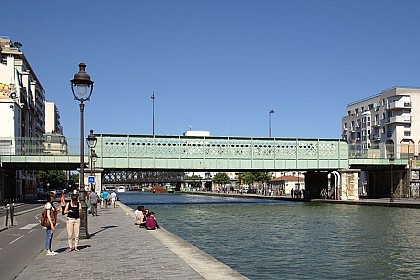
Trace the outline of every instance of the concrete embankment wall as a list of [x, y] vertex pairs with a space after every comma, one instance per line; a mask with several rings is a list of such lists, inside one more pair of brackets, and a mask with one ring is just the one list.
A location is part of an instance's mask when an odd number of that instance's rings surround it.
[[256, 199], [265, 199], [274, 200], [293, 201], [299, 202], [318, 203], [324, 203], [341, 204], [354, 205], [377, 206], [391, 207], [414, 208], [420, 208], [420, 199], [406, 199], [400, 198], [394, 199], [394, 202], [390, 202], [389, 198], [373, 199], [361, 199], [356, 201], [346, 200], [317, 199], [305, 200], [307, 199], [299, 199], [288, 197], [278, 196], [280, 197], [272, 196], [266, 196], [251, 194], [224, 193], [202, 192], [176, 192], [176, 194], [183, 195], [181, 194], [200, 195], [212, 196], [235, 197], [239, 198]]

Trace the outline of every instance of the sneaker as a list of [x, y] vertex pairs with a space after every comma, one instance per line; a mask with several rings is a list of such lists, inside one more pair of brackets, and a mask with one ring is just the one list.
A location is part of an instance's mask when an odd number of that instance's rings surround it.
[[46, 255], [49, 256], [54, 256], [57, 254], [54, 252], [47, 252]]

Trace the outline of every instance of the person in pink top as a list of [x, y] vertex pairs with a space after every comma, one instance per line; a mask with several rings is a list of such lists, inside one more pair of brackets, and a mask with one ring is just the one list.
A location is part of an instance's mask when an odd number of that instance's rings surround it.
[[159, 229], [159, 225], [158, 225], [156, 220], [155, 218], [155, 214], [154, 212], [150, 212], [146, 219], [146, 226], [147, 230], [152, 230]]

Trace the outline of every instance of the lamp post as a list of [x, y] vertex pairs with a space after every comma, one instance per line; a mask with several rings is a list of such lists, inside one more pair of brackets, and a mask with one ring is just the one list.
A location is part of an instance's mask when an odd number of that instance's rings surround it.
[[153, 93], [151, 97], [152, 101], [152, 131], [154, 137], [155, 135], [155, 99], [154, 90]]
[[82, 211], [81, 216], [81, 223], [79, 233], [79, 238], [83, 239], [87, 239], [89, 238], [87, 222], [87, 215], [86, 192], [84, 182], [84, 106], [85, 106], [84, 102], [90, 100], [90, 97], [93, 91], [93, 86], [94, 82], [90, 80], [90, 76], [85, 72], [86, 65], [83, 63], [79, 63], [79, 72], [75, 74], [73, 79], [70, 80], [71, 84], [71, 88], [74, 98], [80, 102], [80, 167], [80, 179], [79, 189], [80, 195], [79, 199], [81, 204]]
[[95, 175], [94, 168], [93, 166], [97, 159], [97, 157], [96, 153], [94, 149], [96, 145], [97, 139], [93, 132], [93, 129], [91, 129], [89, 134], [87, 138], [86, 137], [87, 144], [90, 149], [90, 170], [91, 176], [93, 176]]
[[272, 109], [270, 109], [269, 112], [269, 138], [271, 138], [271, 116], [275, 111]]
[[391, 175], [390, 173], [391, 177], [390, 175], [391, 178], [390, 183], [390, 202], [394, 202], [393, 191], [393, 171], [394, 155], [392, 154], [390, 154], [389, 159], [390, 165], [390, 169]]

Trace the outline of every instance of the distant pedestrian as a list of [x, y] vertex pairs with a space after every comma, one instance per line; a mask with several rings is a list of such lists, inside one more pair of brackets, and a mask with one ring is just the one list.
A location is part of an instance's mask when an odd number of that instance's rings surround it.
[[110, 196], [111, 196], [111, 203], [113, 208], [117, 207], [116, 206], [117, 194], [116, 195], [115, 191], [113, 191]]
[[99, 198], [95, 191], [93, 190], [92, 189], [89, 195], [89, 198], [91, 206], [91, 212], [92, 216], [98, 216], [98, 210], [97, 206]]
[[294, 198], [294, 189], [292, 187], [291, 192], [291, 198]]
[[47, 198], [46, 196], [47, 201], [44, 207], [47, 211], [47, 217], [49, 221], [51, 226], [48, 228], [46, 228], [45, 248], [47, 251], [46, 255], [49, 256], [53, 256], [57, 254], [57, 253], [51, 250], [52, 240], [55, 229], [56, 221], [51, 217], [56, 216], [56, 211], [58, 210], [54, 207], [53, 203], [54, 197], [55, 199], [54, 194], [50, 193], [52, 194], [47, 194]]
[[106, 190], [102, 193], [103, 196], [103, 200], [104, 208], [107, 208], [109, 199], [109, 194]]
[[60, 202], [62, 213], [63, 216], [64, 214], [64, 212], [66, 203], [65, 198], [65, 194], [63, 193], [60, 198]]
[[[78, 200], [78, 196], [72, 193], [71, 197], [70, 202], [66, 204], [65, 213], [66, 215], [67, 213], [67, 223], [68, 243], [69, 249], [68, 247], [68, 252], [71, 252], [73, 250], [78, 251], [79, 234], [80, 224], [80, 205]], [[73, 245], [73, 236], [74, 238], [74, 248]]]

